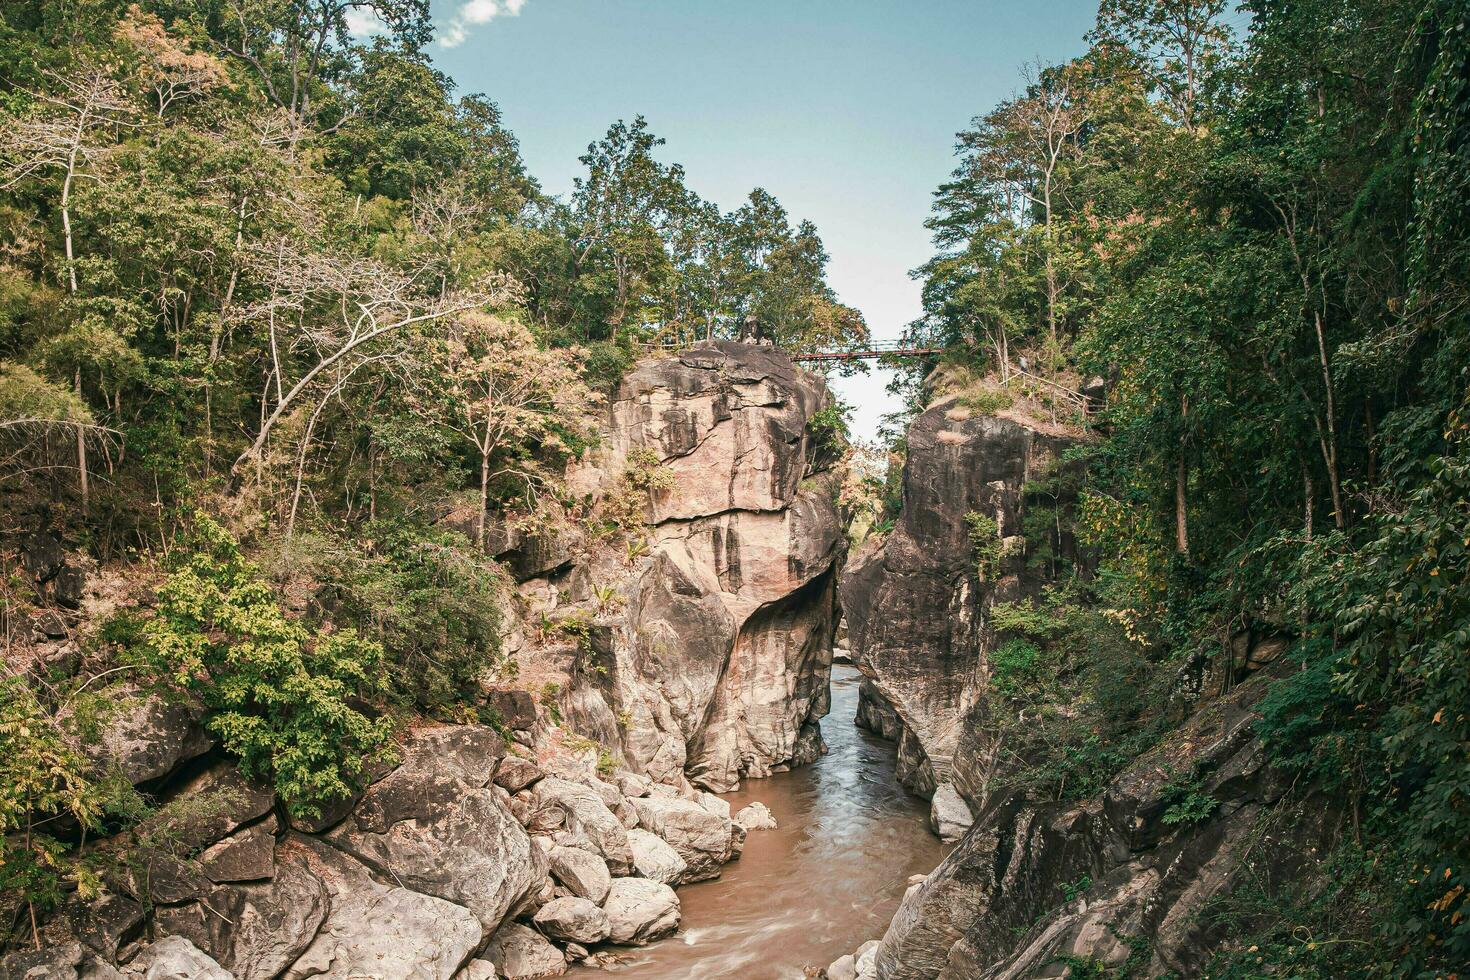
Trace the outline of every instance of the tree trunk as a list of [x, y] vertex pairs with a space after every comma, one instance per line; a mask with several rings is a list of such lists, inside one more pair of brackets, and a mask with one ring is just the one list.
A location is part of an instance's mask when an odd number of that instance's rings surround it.
[[1186, 558], [1189, 554], [1189, 544], [1187, 510], [1187, 470], [1182, 450], [1176, 461], [1175, 484], [1175, 520], [1176, 552]]
[[[82, 510], [84, 515], [89, 511], [89, 484], [86, 442], [86, 428], [79, 424], [76, 428], [76, 453], [78, 473], [78, 479]], [[77, 366], [74, 376], [74, 385], [75, 393], [79, 400], [83, 397], [81, 368]]]
[[490, 453], [487, 436], [486, 442], [481, 444], [480, 493], [480, 505], [477, 524], [477, 542], [482, 552], [486, 549], [487, 538], [488, 485], [490, 472]]
[[1343, 505], [1338, 467], [1338, 455], [1335, 413], [1335, 400], [1321, 312], [1314, 310], [1313, 315], [1321, 369], [1326, 397], [1325, 409], [1327, 433], [1327, 442], [1325, 456], [1336, 525], [1339, 530], [1346, 528], [1346, 516]]

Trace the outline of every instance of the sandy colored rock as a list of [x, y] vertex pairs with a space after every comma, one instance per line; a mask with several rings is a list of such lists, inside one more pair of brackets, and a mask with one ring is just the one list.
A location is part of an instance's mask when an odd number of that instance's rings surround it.
[[571, 831], [584, 835], [595, 847], [605, 860], [612, 875], [627, 875], [632, 867], [626, 829], [616, 815], [610, 810], [597, 790], [585, 785], [554, 777], [547, 777], [536, 784], [535, 791], [543, 809], [556, 808], [564, 814], [566, 825]]
[[735, 822], [748, 831], [755, 830], [771, 830], [778, 829], [778, 823], [768, 807], [763, 803], [756, 801], [741, 809], [734, 817]]
[[642, 827], [666, 841], [685, 862], [686, 868], [678, 881], [685, 883], [718, 877], [722, 866], [732, 858], [732, 832], [733, 822], [710, 811], [691, 800], [648, 797], [629, 801], [638, 813]]
[[680, 902], [674, 890], [666, 885], [646, 878], [620, 878], [615, 880], [603, 907], [610, 925], [609, 941], [621, 945], [642, 945], [671, 935], [677, 930], [680, 920]]
[[675, 849], [660, 837], [645, 829], [633, 829], [628, 833], [635, 871], [639, 876], [670, 885], [679, 883], [687, 868], [687, 864]]
[[605, 861], [599, 856], [580, 849], [553, 845], [548, 854], [550, 874], [573, 894], [599, 904], [606, 898], [612, 879]]
[[557, 898], [538, 909], [534, 917], [534, 924], [548, 937], [579, 943], [594, 944], [607, 939], [610, 931], [610, 923], [607, 914], [596, 904], [584, 898], [576, 897]]
[[514, 923], [505, 923], [492, 937], [482, 954], [483, 958], [493, 964], [500, 977], [510, 980], [532, 980], [536, 978], [560, 976], [566, 973], [567, 965], [565, 958], [559, 950], [535, 931]]

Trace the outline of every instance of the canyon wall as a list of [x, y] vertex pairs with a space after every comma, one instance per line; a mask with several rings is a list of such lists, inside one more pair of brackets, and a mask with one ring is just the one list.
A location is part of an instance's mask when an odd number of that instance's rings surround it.
[[677, 784], [684, 778], [715, 792], [732, 790], [744, 776], [762, 776], [816, 759], [823, 752], [818, 721], [827, 711], [837, 576], [845, 554], [845, 533], [837, 507], [836, 449], [813, 432], [810, 422], [833, 403], [821, 377], [799, 370], [786, 355], [769, 346], [715, 341], [669, 357], [643, 360], [627, 375], [609, 402], [602, 444], [570, 471], [570, 491], [590, 508], [592, 526], [613, 497], [630, 493], [646, 524], [602, 541], [576, 530], [564, 565], [522, 585], [534, 612], [555, 624], [584, 619], [588, 636], [577, 644], [540, 641], [530, 659], [567, 677], [560, 706], [570, 728], [611, 748], [623, 764], [658, 781]]
[[[954, 761], [966, 714], [976, 706], [985, 685], [985, 654], [992, 639], [985, 613], [994, 602], [1014, 600], [1036, 589], [1045, 579], [1044, 571], [1028, 569], [1022, 524], [1028, 483], [1051, 472], [1075, 437], [1022, 420], [972, 413], [955, 398], [945, 398], [921, 413], [908, 428], [902, 511], [888, 536], [870, 541], [855, 554], [840, 582], [853, 657], [868, 680], [859, 719], [888, 738], [898, 729], [900, 781], [920, 796], [932, 796], [939, 784], [954, 781]], [[979, 572], [968, 514], [994, 521], [993, 563]], [[1062, 533], [1057, 549], [1075, 551], [1069, 532]]]
[[[1022, 419], [973, 415], [951, 397], [921, 413], [909, 428], [902, 514], [887, 539], [865, 545], [848, 565], [840, 589], [854, 658], [866, 677], [858, 724], [900, 743], [900, 777], [914, 792], [934, 796], [934, 829], [959, 841], [936, 870], [910, 888], [882, 940], [858, 959], [863, 980], [1014, 980], [1075, 975], [1199, 976], [1227, 928], [1221, 911], [1238, 892], [1264, 895], [1311, 882], [1344, 819], [1334, 802], [1289, 790], [1291, 779], [1270, 764], [1255, 727], [1258, 701], [1288, 666], [1277, 659], [1285, 643], [1243, 634], [1231, 677], [1181, 675], [1167, 711], [1179, 722], [1088, 799], [1072, 803], [1030, 798], [1005, 776], [1028, 761], [999, 751], [989, 657], [1000, 637], [989, 621], [993, 605], [1033, 594], [1047, 582], [1046, 570], [1028, 559], [1036, 528], [1027, 484], [1056, 469], [1074, 439]], [[1060, 518], [1049, 546], [1070, 552], [1084, 576], [1087, 566]], [[994, 521], [995, 541], [973, 539], [977, 513]], [[1050, 706], [1064, 715], [1076, 706]]]

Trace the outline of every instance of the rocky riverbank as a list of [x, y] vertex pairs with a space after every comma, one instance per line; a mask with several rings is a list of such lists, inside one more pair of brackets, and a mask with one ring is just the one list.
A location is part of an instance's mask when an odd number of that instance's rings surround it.
[[[772, 823], [759, 806], [737, 814], [711, 792], [815, 760], [824, 750], [817, 721], [826, 711], [844, 528], [836, 506], [838, 448], [813, 420], [833, 404], [824, 384], [769, 346], [718, 342], [636, 365], [609, 400], [600, 440], [567, 474], [568, 496], [533, 522], [507, 520], [491, 527], [491, 546], [514, 580], [503, 636], [506, 665], [484, 680], [482, 713], [495, 724], [413, 723], [399, 741], [394, 765], [374, 772], [356, 795], [330, 803], [316, 819], [293, 819], [270, 791], [243, 777], [203, 725], [202, 711], [188, 700], [97, 677], [108, 705], [83, 748], [98, 769], [134, 784], [157, 814], [121, 836], [86, 842], [96, 856], [127, 855], [97, 886], [100, 899], [79, 892], [36, 925], [42, 949], [13, 951], [0, 962], [0, 977], [180, 976], [264, 980], [313, 977], [524, 978], [560, 975], [571, 962], [613, 963], [619, 947], [642, 946], [674, 934], [682, 920], [676, 887], [717, 877], [741, 852], [747, 831]], [[40, 586], [64, 590], [68, 605], [42, 633], [39, 654], [83, 669], [77, 652], [112, 611], [118, 583], [40, 534], [26, 548]], [[473, 527], [476, 515], [449, 514], [445, 524]]]

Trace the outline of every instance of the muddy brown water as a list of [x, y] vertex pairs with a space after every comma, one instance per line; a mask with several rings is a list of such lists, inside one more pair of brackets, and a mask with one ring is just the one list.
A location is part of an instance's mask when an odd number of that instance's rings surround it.
[[[782, 980], [802, 977], [805, 965], [824, 966], [884, 932], [903, 895], [909, 876], [931, 872], [943, 855], [943, 845], [928, 831], [928, 803], [908, 794], [895, 782], [895, 746], [860, 731], [854, 724], [860, 675], [852, 667], [834, 666], [832, 678], [832, 710], [821, 725], [830, 752], [813, 765], [760, 780], [747, 780], [738, 792], [723, 795], [735, 811], [756, 800], [768, 804], [780, 825], [777, 831], [751, 831], [741, 859], [725, 866], [721, 879], [679, 888], [683, 921], [676, 937], [628, 953], [630, 961], [610, 971], [621, 980], [714, 980]], [[583, 967], [575, 972], [587, 976], [595, 971]]]

